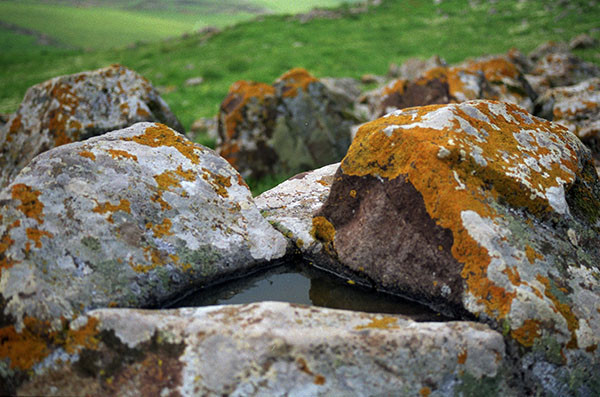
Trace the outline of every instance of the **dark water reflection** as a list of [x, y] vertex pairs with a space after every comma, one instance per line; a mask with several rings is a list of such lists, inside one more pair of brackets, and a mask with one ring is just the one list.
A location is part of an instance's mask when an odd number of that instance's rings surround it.
[[448, 321], [449, 319], [423, 305], [392, 295], [380, 293], [355, 285], [350, 285], [344, 281], [326, 272], [315, 269], [302, 264], [288, 264], [246, 277], [242, 279], [231, 281], [218, 286], [199, 290], [169, 306], [169, 308], [184, 307], [193, 307], [223, 304], [236, 304], [266, 301], [277, 301], [312, 305], [331, 308], [378, 313], [400, 314], [408, 316], [417, 321]]

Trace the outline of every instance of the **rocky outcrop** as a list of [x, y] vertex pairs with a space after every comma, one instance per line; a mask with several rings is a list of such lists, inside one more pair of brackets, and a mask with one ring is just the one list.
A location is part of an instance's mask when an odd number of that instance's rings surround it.
[[183, 128], [153, 87], [146, 79], [131, 70], [119, 65], [115, 65], [99, 70], [58, 77], [32, 87], [27, 92], [17, 111], [0, 130], [0, 188], [5, 186], [37, 155], [49, 149], [68, 143], [86, 139], [106, 132], [126, 127], [139, 121], [159, 121], [183, 133]]
[[509, 347], [513, 346], [517, 365], [536, 392], [552, 395], [599, 393], [594, 378], [600, 369], [599, 336], [600, 316], [600, 184], [589, 150], [564, 127], [532, 116], [518, 106], [492, 101], [474, 101], [453, 105], [431, 106], [398, 111], [362, 126], [335, 176], [327, 202], [313, 219], [313, 235], [322, 242], [335, 265], [330, 269], [340, 274], [370, 283], [377, 288], [423, 301], [448, 313], [465, 318], [473, 316], [504, 333]]
[[129, 128], [53, 149], [36, 157], [0, 195], [0, 340], [2, 344], [0, 374], [15, 372], [26, 373], [46, 359], [51, 349], [44, 346], [73, 319], [91, 309], [105, 307], [149, 307], [184, 294], [193, 288], [244, 275], [284, 255], [287, 241], [265, 221], [253, 203], [251, 193], [239, 174], [213, 151], [192, 143], [163, 124], [139, 123]]
[[228, 95], [221, 105], [219, 116], [219, 133], [222, 143], [217, 149], [245, 178], [258, 178], [271, 174], [291, 174], [308, 170], [339, 161], [346, 152], [351, 140], [350, 127], [357, 122], [352, 112], [351, 101], [344, 101], [344, 96], [338, 95], [303, 69], [293, 69], [279, 78], [272, 86], [262, 83], [239, 81], [232, 86]]
[[529, 55], [532, 59], [536, 60], [532, 70], [525, 76], [536, 92], [541, 93], [548, 89], [556, 87], [574, 85], [591, 78], [600, 77], [600, 69], [595, 65], [584, 61], [573, 54], [565, 50], [563, 46], [550, 44], [546, 47], [541, 47], [546, 50]]
[[370, 119], [376, 118], [395, 110], [416, 106], [422, 106], [436, 104], [459, 103], [469, 100], [480, 99], [499, 100], [518, 104], [531, 112], [536, 95], [526, 79], [520, 67], [512, 61], [519, 58], [513, 52], [508, 55], [484, 57], [468, 61], [462, 64], [450, 67], [444, 65], [436, 66], [422, 72], [417, 78], [411, 79], [402, 78], [392, 81], [384, 87], [362, 97], [360, 101], [368, 106]]
[[398, 316], [360, 313], [272, 302], [254, 304], [182, 309], [157, 312], [126, 309], [105, 309], [92, 311], [66, 330], [64, 342], [31, 376], [17, 391], [23, 395], [170, 395], [264, 395], [275, 396], [298, 395], [328, 396], [405, 395], [519, 395], [519, 390], [510, 387], [511, 375], [501, 334], [483, 325], [469, 322], [417, 323]]

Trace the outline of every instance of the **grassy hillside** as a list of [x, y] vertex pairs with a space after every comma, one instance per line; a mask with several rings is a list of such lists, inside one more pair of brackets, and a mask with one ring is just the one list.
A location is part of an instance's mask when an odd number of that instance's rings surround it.
[[102, 2], [79, 0], [0, 0], [0, 22], [34, 31], [49, 36], [65, 46], [86, 49], [108, 49], [123, 46], [140, 41], [154, 41], [193, 32], [207, 26], [225, 27], [252, 18], [260, 14], [305, 12], [316, 6], [335, 6], [346, 1], [357, 0], [313, 0], [293, 1], [271, 0], [166, 0], [162, 1], [150, 0], [141, 1], [127, 0], [107, 0]]

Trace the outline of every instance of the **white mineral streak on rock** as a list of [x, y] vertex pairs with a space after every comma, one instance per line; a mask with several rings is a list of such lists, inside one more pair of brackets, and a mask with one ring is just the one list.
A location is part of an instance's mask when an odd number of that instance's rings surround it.
[[[546, 197], [550, 205], [557, 213], [562, 214], [570, 214], [568, 204], [566, 200], [564, 188], [562, 184], [558, 186], [553, 186], [546, 189]], [[563, 181], [561, 180], [559, 183]], [[557, 178], [559, 180], [561, 179]]]

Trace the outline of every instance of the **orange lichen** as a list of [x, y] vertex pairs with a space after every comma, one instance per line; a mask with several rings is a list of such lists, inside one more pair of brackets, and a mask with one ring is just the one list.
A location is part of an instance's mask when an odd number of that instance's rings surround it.
[[293, 68], [278, 79], [277, 82], [284, 82], [283, 95], [284, 98], [289, 97], [294, 97], [298, 95], [298, 90], [300, 89], [307, 92], [309, 84], [319, 81], [315, 77], [311, 75], [308, 71], [302, 68]]
[[161, 224], [155, 225], [150, 222], [146, 225], [147, 228], [152, 230], [157, 238], [161, 238], [166, 236], [173, 235], [173, 232], [169, 229], [171, 229], [172, 223], [168, 218], [165, 218]]
[[579, 329], [579, 323], [571, 308], [568, 304], [560, 302], [560, 300], [551, 292], [552, 286], [550, 280], [542, 275], [538, 275], [536, 279], [545, 286], [544, 295], [553, 302], [555, 310], [560, 313], [567, 323], [567, 326], [571, 334], [571, 338], [565, 347], [570, 348], [577, 348], [578, 346], [576, 331]]
[[262, 103], [267, 96], [273, 97], [275, 93], [275, 89], [273, 86], [263, 83], [242, 80], [234, 83], [230, 88], [228, 95], [221, 105], [221, 109], [226, 111], [225, 120], [225, 127], [227, 138], [234, 138], [236, 134], [236, 127], [244, 119], [243, 110], [249, 101], [253, 100]]
[[532, 347], [536, 339], [541, 335], [540, 326], [540, 322], [536, 320], [528, 319], [524, 321], [522, 326], [510, 332], [513, 339], [517, 341], [522, 345], [526, 347]]
[[122, 150], [113, 149], [109, 149], [108, 152], [114, 159], [123, 158], [127, 158], [136, 161], [138, 160], [136, 155], [134, 155]]
[[158, 192], [151, 199], [156, 202], [158, 202], [163, 210], [170, 209], [171, 207], [162, 197], [162, 193], [165, 191], [172, 191], [173, 188], [181, 186], [181, 181], [184, 180], [191, 182], [195, 180], [196, 176], [193, 170], [184, 170], [180, 164], [176, 170], [167, 170], [160, 174], [154, 176], [158, 188]]
[[7, 326], [0, 329], [0, 359], [10, 359], [10, 369], [29, 370], [48, 356], [51, 351], [49, 347], [55, 346], [64, 348], [70, 354], [76, 353], [83, 348], [93, 349], [97, 348], [98, 320], [94, 318], [89, 318], [85, 326], [77, 330], [66, 329], [66, 321], [62, 320], [65, 327], [61, 330], [51, 330], [49, 321], [42, 321], [32, 317], [24, 317], [23, 322], [24, 328], [18, 333], [14, 325]]
[[150, 113], [145, 109], [138, 105], [136, 112], [136, 116], [137, 115], [143, 118], [146, 118], [150, 116]]
[[465, 364], [468, 356], [468, 354], [467, 350], [463, 350], [462, 352], [458, 354], [457, 359], [458, 364], [462, 364], [461, 365]]
[[168, 146], [174, 148], [187, 158], [194, 164], [199, 164], [199, 157], [196, 151], [201, 149], [200, 147], [187, 140], [164, 124], [157, 123], [152, 126], [146, 128], [144, 134], [128, 138], [123, 138], [124, 141], [133, 141], [139, 144], [154, 147]]
[[543, 260], [544, 256], [536, 252], [531, 246], [527, 245], [526, 244], [525, 250], [526, 256], [530, 264], [534, 263], [536, 259]]
[[329, 243], [333, 243], [334, 241], [336, 231], [333, 225], [326, 218], [321, 216], [317, 216], [312, 219], [312, 228], [310, 233], [317, 239], [324, 242]]
[[[513, 206], [527, 208], [534, 214], [549, 212], [552, 208], [546, 198], [524, 193], [522, 183], [516, 178], [505, 177], [503, 154], [507, 152], [517, 159], [532, 154], [524, 150], [514, 135], [529, 129], [545, 131], [560, 140], [566, 130], [554, 127], [548, 122], [536, 121], [530, 125], [523, 119], [517, 106], [490, 102], [477, 102], [472, 105], [491, 122], [486, 123], [465, 113], [459, 106], [437, 105], [415, 108], [379, 119], [361, 127], [341, 165], [343, 171], [346, 175], [357, 176], [373, 175], [381, 178], [392, 179], [403, 176], [421, 193], [428, 213], [441, 227], [451, 230], [455, 239], [450, 253], [464, 265], [461, 275], [466, 281], [468, 290], [486, 307], [486, 312], [499, 319], [504, 318], [510, 310], [512, 301], [516, 294], [497, 286], [487, 278], [487, 270], [490, 260], [487, 249], [479, 244], [463, 226], [461, 214], [466, 207], [483, 218], [494, 218], [497, 212], [486, 203], [491, 198], [502, 200]], [[530, 185], [546, 189], [558, 185], [558, 178], [569, 183], [577, 171], [577, 159], [574, 148], [566, 144], [568, 158], [551, 164], [546, 176], [535, 172], [528, 175]], [[454, 126], [437, 129], [426, 127], [425, 116], [443, 107], [454, 114]], [[476, 141], [465, 133], [458, 122], [458, 117], [471, 124], [475, 130], [488, 133], [484, 140]], [[461, 150], [468, 154], [476, 144], [488, 166], [482, 166], [469, 157], [462, 160]], [[511, 122], [491, 111], [489, 106], [504, 106], [507, 114], [520, 122]], [[417, 125], [421, 122], [423, 126], [393, 130], [395, 126]], [[440, 147], [444, 147], [449, 154], [439, 157]], [[313, 224], [327, 225], [323, 220], [315, 218]], [[504, 133], [494, 133], [491, 125], [497, 126]], [[325, 235], [326, 228], [321, 227], [315, 229]], [[544, 148], [536, 147], [539, 152], [544, 153]], [[392, 133], [385, 132], [388, 127], [392, 129]]]
[[12, 121], [8, 132], [7, 139], [6, 137], [7, 142], [11, 142], [13, 138], [12, 137], [13, 134], [15, 134], [21, 129], [22, 125], [22, 120], [21, 115], [17, 115]]
[[314, 378], [313, 382], [318, 385], [322, 385], [324, 384], [326, 380], [324, 376], [317, 374], [316, 374], [310, 370], [306, 362], [303, 358], [302, 359], [301, 357], [296, 360], [299, 370], [309, 375], [314, 377]]
[[399, 318], [387, 316], [379, 318], [372, 318], [370, 322], [366, 325], [355, 326], [355, 330], [372, 329], [397, 329], [398, 327], [397, 323]]
[[408, 81], [403, 79], [398, 79], [392, 84], [385, 86], [382, 92], [382, 96], [384, 97], [395, 93], [401, 95], [405, 92]]
[[[123, 211], [131, 214], [130, 203], [127, 199], [121, 199], [118, 205], [114, 205], [109, 202], [101, 203], [96, 202], [96, 207], [92, 211], [96, 213], [103, 214], [109, 212], [113, 213], [117, 211]], [[112, 214], [107, 219], [108, 222], [113, 223], [114, 221]]]
[[42, 192], [33, 190], [32, 188], [24, 184], [15, 184], [11, 190], [11, 196], [13, 199], [20, 200], [21, 204], [17, 207], [26, 217], [34, 219], [41, 225], [43, 222], [43, 212], [44, 204], [38, 200], [38, 198]]
[[[56, 100], [61, 105], [48, 112], [48, 131], [54, 138], [56, 147], [62, 145], [72, 142], [78, 138], [80, 125], [78, 129], [75, 124], [71, 127], [70, 122], [75, 121], [70, 118], [75, 115], [76, 110], [79, 105], [79, 99], [70, 86], [70, 85], [64, 82], [58, 82], [50, 87], [50, 96]], [[67, 128], [73, 129], [71, 135], [67, 134]]]
[[95, 154], [90, 151], [89, 151], [83, 150], [85, 151], [80, 151], [78, 154], [83, 157], [85, 157], [90, 159], [93, 161], [97, 160], [96, 159]]
[[467, 65], [467, 70], [475, 72], [481, 70], [484, 74], [486, 79], [491, 82], [500, 82], [504, 77], [515, 78], [519, 77], [519, 72], [515, 64], [502, 57], [495, 57], [490, 59], [476, 62], [472, 61]]
[[428, 397], [431, 393], [431, 389], [429, 387], [425, 386], [420, 389], [419, 394], [423, 397]]
[[231, 187], [231, 182], [230, 178], [213, 172], [206, 168], [203, 168], [204, 173], [202, 177], [205, 180], [211, 185], [217, 194], [225, 198], [229, 197], [229, 192], [228, 194], [227, 188]]
[[27, 238], [35, 242], [35, 246], [36, 248], [40, 248], [42, 247], [41, 240], [42, 236], [44, 236], [48, 238], [52, 238], [54, 237], [52, 233], [45, 231], [33, 228], [27, 228], [26, 231]]

